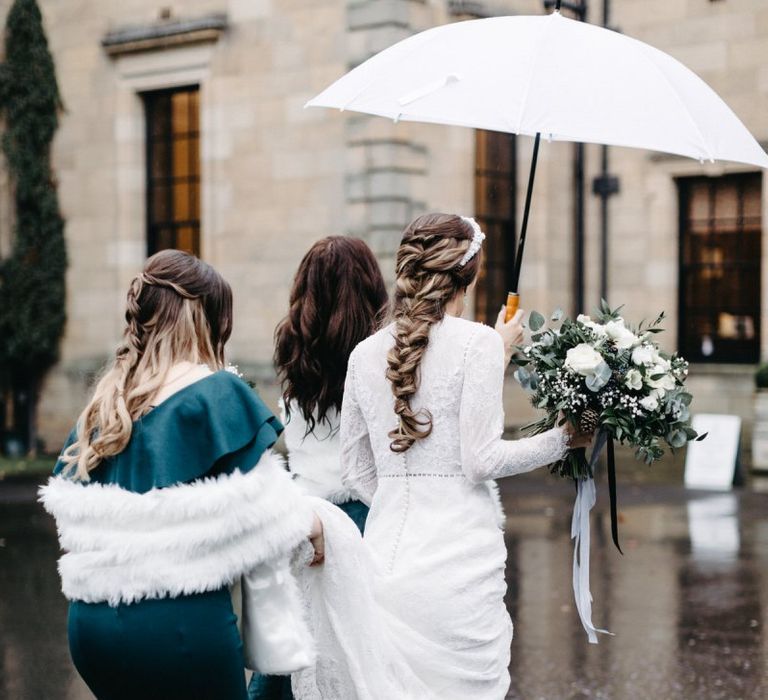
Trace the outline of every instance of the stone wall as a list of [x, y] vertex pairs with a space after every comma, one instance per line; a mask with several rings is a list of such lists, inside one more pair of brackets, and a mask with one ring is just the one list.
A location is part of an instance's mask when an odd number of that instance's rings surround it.
[[[40, 411], [42, 436], [55, 450], [84, 401], [88, 381], [109, 355], [119, 339], [124, 292], [145, 257], [144, 124], [139, 91], [192, 83], [201, 85], [202, 255], [229, 278], [236, 296], [236, 325], [230, 348], [232, 358], [258, 380], [270, 403], [277, 397], [270, 363], [273, 329], [285, 310], [293, 274], [304, 251], [320, 236], [343, 233], [364, 237], [379, 255], [386, 277], [392, 280], [393, 256], [402, 229], [413, 216], [431, 209], [473, 213], [474, 134], [466, 129], [403, 123], [329, 110], [303, 108], [305, 101], [373, 53], [420, 29], [469, 16], [542, 11], [539, 0], [492, 0], [472, 2], [429, 0], [125, 0], [120, 2], [40, 0], [66, 108], [54, 153], [71, 262], [68, 277], [68, 320], [60, 364], [47, 379]], [[768, 140], [768, 7], [760, 0], [613, 0], [613, 21], [623, 32], [649, 42], [682, 60], [718, 90], [760, 140]], [[610, 300], [627, 304], [630, 317], [639, 319], [663, 308], [670, 314], [665, 343], [671, 349], [676, 343], [678, 219], [675, 177], [700, 173], [716, 174], [743, 170], [738, 166], [708, 165], [626, 149], [611, 149], [611, 171], [621, 178], [621, 192], [610, 201], [611, 256]], [[571, 305], [573, 244], [572, 144], [542, 144], [526, 263], [521, 283], [524, 307], [546, 311]], [[100, 43], [107, 34], [129, 26], [155, 26], [164, 7], [172, 21], [226, 14], [227, 27], [217, 40], [110, 57]], [[693, 367], [699, 410], [729, 410], [751, 420], [750, 367]], [[599, 168], [599, 147], [586, 147], [587, 307], [598, 300], [599, 201], [589, 191]], [[8, 184], [0, 167], [0, 255], [11, 237]], [[508, 422], [518, 425], [531, 415], [520, 391], [512, 387], [506, 395]], [[519, 143], [519, 204], [523, 201], [532, 141], [523, 137]], [[602, 3], [591, 2], [590, 20], [599, 23]], [[762, 257], [768, 280], [768, 255]]]

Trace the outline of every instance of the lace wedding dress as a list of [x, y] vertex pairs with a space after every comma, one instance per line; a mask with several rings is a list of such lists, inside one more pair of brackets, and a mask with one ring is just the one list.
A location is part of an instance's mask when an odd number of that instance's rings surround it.
[[420, 367], [420, 388], [411, 406], [431, 411], [433, 432], [401, 455], [391, 451], [388, 433], [397, 426], [390, 386], [385, 376], [387, 354], [393, 343], [391, 325], [359, 344], [350, 359], [341, 418], [342, 471], [345, 484], [372, 506], [363, 542], [333, 511], [333, 506], [318, 504], [326, 530], [326, 564], [304, 571], [303, 582], [310, 604], [310, 620], [318, 645], [318, 666], [293, 677], [297, 699], [370, 700], [501, 700], [507, 692], [512, 624], [504, 605], [506, 551], [503, 540], [501, 510], [493, 479], [525, 472], [560, 459], [566, 451], [566, 434], [559, 428], [529, 439], [502, 440], [504, 356], [501, 338], [491, 327], [447, 316], [431, 330], [429, 344]]

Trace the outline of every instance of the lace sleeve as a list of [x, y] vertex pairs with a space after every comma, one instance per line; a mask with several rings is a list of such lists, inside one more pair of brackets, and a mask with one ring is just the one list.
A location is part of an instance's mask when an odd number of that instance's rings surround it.
[[560, 459], [567, 451], [567, 435], [563, 429], [556, 428], [536, 436], [517, 440], [502, 440], [504, 421], [502, 397], [504, 378], [504, 356], [503, 343], [499, 333], [485, 326], [475, 332], [468, 344], [465, 356], [465, 368], [460, 409], [460, 431], [462, 466], [467, 478], [476, 482], [527, 472]]
[[344, 486], [351, 490], [366, 504], [370, 505], [377, 486], [376, 467], [366, 421], [358, 401], [354, 368], [354, 352], [350, 357], [345, 384], [341, 415], [340, 440], [341, 446], [341, 475]]

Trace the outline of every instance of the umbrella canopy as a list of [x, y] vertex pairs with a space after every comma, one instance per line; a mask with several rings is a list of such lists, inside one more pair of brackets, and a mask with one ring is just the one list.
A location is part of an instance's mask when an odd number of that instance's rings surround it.
[[646, 44], [613, 31], [568, 19], [558, 12], [545, 16], [514, 16], [465, 21], [437, 27], [405, 39], [364, 62], [309, 102], [307, 106], [330, 107], [382, 116], [397, 120], [438, 123], [530, 135], [540, 133], [547, 139], [643, 148], [704, 160], [724, 160], [768, 167], [768, 156], [732, 110], [704, 81], [674, 58]]

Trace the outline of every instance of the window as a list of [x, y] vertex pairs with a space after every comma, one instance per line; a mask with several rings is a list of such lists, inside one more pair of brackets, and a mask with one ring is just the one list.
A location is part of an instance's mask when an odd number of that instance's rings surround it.
[[197, 86], [166, 90], [143, 93], [146, 117], [147, 169], [147, 251], [149, 255], [166, 248], [176, 248], [200, 255], [200, 216], [199, 91]]
[[516, 218], [516, 140], [514, 135], [487, 131], [476, 131], [475, 206], [476, 218], [487, 236], [483, 250], [482, 264], [476, 289], [476, 316], [478, 320], [493, 324], [510, 288], [514, 261], [517, 223]]
[[680, 351], [688, 360], [705, 362], [752, 363], [759, 361], [761, 274], [761, 174], [740, 174], [716, 178], [698, 177], [679, 180], [681, 242], [680, 247], [680, 284], [679, 339]]

